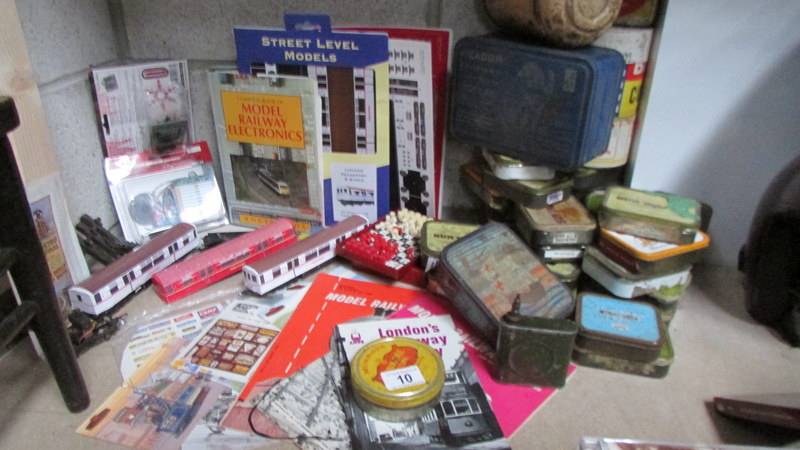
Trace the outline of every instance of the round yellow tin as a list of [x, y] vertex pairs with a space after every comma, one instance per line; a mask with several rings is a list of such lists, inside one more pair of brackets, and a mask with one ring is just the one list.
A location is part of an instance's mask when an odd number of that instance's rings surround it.
[[438, 352], [424, 343], [404, 337], [376, 339], [358, 350], [354, 356], [350, 367], [351, 383], [357, 402], [367, 411], [388, 420], [407, 420], [423, 412], [437, 401], [444, 385], [445, 371], [442, 359]]

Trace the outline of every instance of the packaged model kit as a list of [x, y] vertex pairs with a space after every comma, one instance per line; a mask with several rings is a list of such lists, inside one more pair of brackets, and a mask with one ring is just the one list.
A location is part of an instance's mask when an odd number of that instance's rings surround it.
[[696, 200], [672, 194], [660, 192], [651, 192], [616, 186], [607, 189], [599, 215], [599, 226], [619, 232], [661, 241], [679, 244], [688, 244], [694, 242], [696, 233], [701, 225], [701, 206]]
[[541, 208], [558, 203], [566, 199], [571, 194], [572, 180], [566, 175], [549, 180], [502, 180], [496, 177], [485, 167], [483, 167], [483, 180], [486, 185], [500, 193], [518, 205], [530, 208]]
[[93, 67], [90, 76], [98, 114], [99, 125], [106, 156], [111, 157], [141, 152], [147, 150], [164, 151], [179, 145], [191, 143], [193, 139], [192, 115], [188, 68], [185, 60], [137, 62]]
[[215, 69], [209, 72], [209, 85], [223, 181], [231, 222], [240, 225], [254, 227], [269, 223], [277, 218], [293, 219], [297, 233], [308, 233], [313, 225], [319, 225], [325, 216], [322, 181], [322, 164], [316, 120], [319, 103], [315, 83], [304, 77], [279, 76], [259, 78], [242, 75], [233, 70]]
[[435, 267], [441, 252], [445, 246], [478, 229], [479, 225], [442, 221], [427, 221], [422, 226], [420, 242], [420, 247], [423, 267], [428, 271]]
[[456, 44], [453, 69], [453, 83], [450, 114], [450, 129], [455, 138], [467, 144], [480, 146], [532, 164], [549, 166], [563, 170], [575, 170], [604, 151], [608, 143], [619, 97], [625, 63], [621, 55], [613, 50], [596, 47], [587, 47], [568, 51], [537, 46], [503, 37], [490, 35], [463, 38]]
[[542, 208], [527, 208], [518, 206], [515, 210], [516, 214], [516, 225], [522, 237], [533, 246], [586, 245], [593, 241], [596, 224], [594, 217], [587, 210], [574, 196], [570, 196], [564, 201]]
[[575, 323], [569, 320], [522, 316], [513, 310], [504, 316], [500, 325], [496, 351], [496, 379], [504, 383], [562, 387], [565, 383], [577, 327]]
[[664, 340], [663, 325], [658, 316], [658, 312], [651, 304], [619, 299], [593, 293], [583, 293], [578, 296], [576, 311], [576, 319], [578, 330], [575, 345], [586, 351], [601, 355], [628, 360], [648, 363], [654, 361], [659, 357]]
[[580, 365], [653, 378], [662, 378], [666, 376], [674, 359], [674, 350], [668, 333], [664, 332], [664, 342], [661, 348], [657, 359], [651, 362], [643, 362], [599, 354], [576, 346], [573, 349], [572, 357], [573, 361]]
[[681, 245], [651, 240], [601, 228], [597, 244], [598, 248], [608, 257], [632, 273], [645, 275], [654, 275], [672, 272], [693, 264], [701, 258], [704, 249], [710, 245], [710, 237], [701, 231], [697, 232], [694, 243]]
[[144, 151], [133, 154], [106, 158], [104, 162], [105, 173], [123, 234], [127, 240], [142, 243], [150, 236], [179, 223], [192, 223], [202, 232], [228, 223], [221, 193], [213, 171], [211, 151], [205, 141], [189, 144], [176, 147], [167, 152]]
[[524, 163], [521, 161], [507, 156], [492, 152], [484, 148], [482, 151], [482, 155], [494, 175], [501, 180], [551, 180], [556, 176], [556, 172], [553, 168], [545, 166], [537, 166]]
[[624, 298], [632, 298], [644, 295], [654, 295], [658, 292], [669, 293], [676, 291], [682, 293], [691, 281], [691, 267], [688, 266], [681, 270], [674, 272], [650, 277], [632, 274], [611, 260], [595, 247], [589, 245], [583, 257], [581, 270], [616, 296]]
[[490, 342], [495, 342], [502, 317], [513, 309], [516, 300], [520, 303], [518, 313], [525, 317], [564, 318], [570, 315], [573, 309], [574, 301], [570, 292], [544, 265], [515, 233], [503, 224], [492, 222], [472, 233], [445, 247], [440, 256], [440, 261], [432, 276], [439, 287], [467, 320]]
[[314, 117], [319, 127], [321, 156], [324, 224], [329, 225], [352, 215], [361, 215], [373, 221], [389, 212], [390, 162], [390, 134], [389, 47], [387, 34], [378, 33], [358, 33], [333, 30], [329, 16], [285, 14], [284, 20], [285, 29], [234, 27], [234, 34], [237, 56], [237, 66], [240, 73], [266, 77], [294, 75], [304, 77], [317, 88], [315, 96], [320, 106]]

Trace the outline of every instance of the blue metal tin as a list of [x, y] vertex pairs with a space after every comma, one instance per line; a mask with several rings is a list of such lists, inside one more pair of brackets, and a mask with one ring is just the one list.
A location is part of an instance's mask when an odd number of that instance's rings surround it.
[[451, 98], [450, 130], [457, 139], [472, 145], [478, 145], [529, 163], [549, 166], [565, 170], [575, 170], [604, 151], [608, 143], [625, 70], [625, 63], [621, 54], [613, 50], [596, 47], [566, 50], [537, 46], [503, 37], [490, 35], [462, 38], [455, 47], [453, 94]]
[[635, 361], [650, 362], [658, 358], [663, 342], [662, 324], [657, 310], [650, 304], [620, 299], [592, 293], [582, 293], [578, 297], [576, 319], [579, 329], [576, 345], [597, 354]]

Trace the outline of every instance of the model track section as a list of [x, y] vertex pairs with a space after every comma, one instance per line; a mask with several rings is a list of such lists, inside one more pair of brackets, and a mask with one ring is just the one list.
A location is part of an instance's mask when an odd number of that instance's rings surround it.
[[286, 219], [279, 219], [269, 224], [202, 252], [153, 276], [155, 292], [166, 302], [172, 302], [237, 273], [247, 264], [274, 253], [294, 243], [296, 238], [291, 222]]
[[364, 229], [369, 223], [365, 217], [358, 215], [354, 215], [330, 227], [324, 229], [307, 238], [244, 267], [243, 272], [245, 288], [262, 295], [290, 281], [328, 261], [334, 257], [337, 245], [354, 234]]
[[154, 274], [166, 268], [198, 246], [200, 241], [194, 226], [186, 223], [180, 223], [165, 231], [131, 252], [123, 256], [96, 273], [86, 280], [70, 288], [68, 294], [73, 307], [89, 314], [97, 315], [108, 310], [149, 281]]

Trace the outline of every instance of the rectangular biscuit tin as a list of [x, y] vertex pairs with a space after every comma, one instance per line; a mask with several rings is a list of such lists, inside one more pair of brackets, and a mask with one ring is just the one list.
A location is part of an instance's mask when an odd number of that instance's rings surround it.
[[663, 326], [656, 308], [647, 303], [632, 301], [591, 293], [583, 293], [578, 296], [576, 311], [576, 321], [578, 325], [578, 333], [575, 344], [582, 349], [600, 355], [640, 362], [653, 362], [658, 358], [664, 339], [662, 330]]
[[588, 246], [583, 257], [582, 266], [582, 271], [617, 297], [628, 298], [633, 298], [645, 295], [651, 295], [660, 291], [664, 293], [675, 291], [683, 291], [691, 281], [691, 266], [679, 271], [652, 277], [635, 276], [608, 258], [594, 246]]
[[500, 383], [523, 384], [542, 386], [562, 387], [565, 383], [574, 341], [577, 331], [577, 326], [573, 321], [562, 319], [551, 319], [535, 317], [525, 317], [511, 312], [503, 317], [496, 346], [496, 378]]
[[601, 227], [624, 233], [661, 241], [679, 244], [688, 244], [694, 242], [695, 235], [701, 224], [701, 206], [697, 200], [668, 193], [637, 190], [618, 186], [614, 186], [607, 189], [599, 215], [599, 223]]
[[531, 165], [510, 157], [492, 152], [486, 149], [482, 149], [482, 155], [494, 175], [498, 178], [504, 180], [551, 180], [556, 176], [556, 172], [552, 167]]
[[574, 300], [569, 290], [545, 266], [530, 250], [524, 242], [507, 226], [496, 222], [491, 222], [474, 232], [443, 248], [438, 266], [432, 273], [439, 290], [489, 342], [496, 342], [500, 322], [503, 316], [512, 310], [515, 301], [519, 301], [519, 315], [526, 317], [565, 318], [573, 312]]
[[422, 261], [427, 273], [437, 264], [441, 252], [445, 246], [478, 229], [480, 225], [443, 221], [428, 221], [423, 224], [421, 231], [420, 245]]
[[566, 50], [540, 46], [506, 37], [489, 35], [462, 38], [455, 47], [449, 129], [455, 138], [465, 143], [480, 146], [532, 164], [548, 166], [563, 170], [575, 170], [604, 151], [607, 146], [621, 90], [625, 68], [624, 58], [617, 51], [598, 47], [588, 47]]
[[710, 237], [700, 230], [696, 233], [694, 242], [690, 244], [675, 244], [652, 240], [601, 228], [597, 244], [605, 255], [632, 273], [647, 275], [656, 275], [674, 271], [695, 263], [701, 258], [704, 249], [710, 245]]
[[572, 182], [571, 178], [567, 176], [560, 176], [550, 180], [502, 180], [496, 177], [486, 167], [483, 179], [486, 186], [502, 194], [518, 205], [530, 208], [541, 208], [561, 202], [568, 198], [571, 192]]
[[668, 333], [664, 332], [664, 342], [661, 348], [657, 359], [651, 362], [642, 362], [598, 354], [577, 346], [573, 347], [572, 359], [579, 365], [654, 378], [664, 378], [668, 373], [674, 359], [674, 350]]
[[523, 238], [533, 246], [568, 245], [585, 245], [593, 241], [596, 222], [594, 218], [584, 206], [573, 195], [563, 201], [543, 208], [527, 208], [518, 206], [515, 208], [517, 228]]

